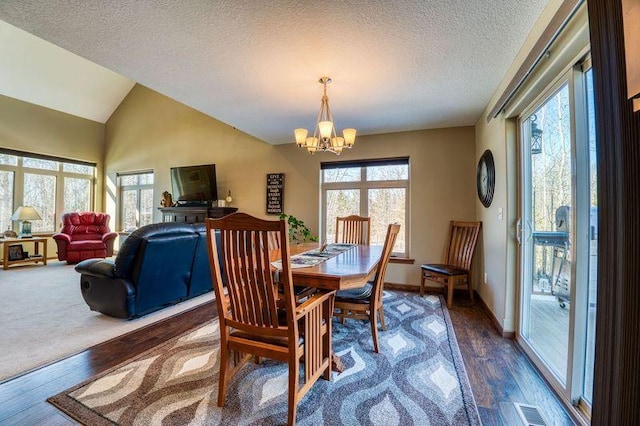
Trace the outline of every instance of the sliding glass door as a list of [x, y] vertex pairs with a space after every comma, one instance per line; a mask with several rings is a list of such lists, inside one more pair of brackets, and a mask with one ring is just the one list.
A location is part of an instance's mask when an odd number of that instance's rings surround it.
[[546, 377], [567, 401], [582, 405], [587, 415], [591, 403], [597, 279], [597, 210], [595, 140], [592, 121], [594, 108], [591, 70], [588, 62], [574, 68], [555, 82], [520, 117], [520, 150], [521, 170], [519, 235], [521, 268], [520, 285], [520, 316], [518, 338], [522, 346]]

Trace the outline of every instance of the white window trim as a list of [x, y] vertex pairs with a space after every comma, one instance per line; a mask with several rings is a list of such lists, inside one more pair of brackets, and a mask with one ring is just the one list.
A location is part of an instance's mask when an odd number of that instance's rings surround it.
[[[122, 177], [149, 174], [155, 175], [153, 170], [146, 170], [142, 171], [121, 173], [117, 173], [117, 191], [118, 195], [117, 204], [117, 229], [126, 232], [123, 228], [123, 210], [124, 206], [122, 201], [124, 191], [137, 190], [137, 210], [140, 211], [141, 193], [142, 190], [150, 189], [153, 191], [154, 187], [154, 183], [148, 184], [122, 185], [121, 182]], [[140, 224], [140, 218], [139, 214], [136, 218], [136, 229], [143, 225]], [[153, 218], [153, 211], [152, 216]]]

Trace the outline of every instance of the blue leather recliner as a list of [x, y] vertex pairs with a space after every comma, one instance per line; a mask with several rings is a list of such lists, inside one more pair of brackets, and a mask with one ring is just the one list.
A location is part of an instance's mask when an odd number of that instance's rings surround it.
[[113, 317], [130, 319], [135, 318], [208, 292], [213, 290], [209, 263], [206, 230], [204, 224], [158, 223], [142, 227], [132, 233], [125, 241], [114, 260], [96, 259], [88, 259], [78, 264], [75, 268], [81, 275], [80, 284], [83, 297], [90, 309]]

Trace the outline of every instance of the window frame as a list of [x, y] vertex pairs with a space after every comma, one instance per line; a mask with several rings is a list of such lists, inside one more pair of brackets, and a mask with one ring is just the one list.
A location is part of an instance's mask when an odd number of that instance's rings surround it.
[[[408, 157], [394, 159], [376, 159], [357, 161], [353, 161], [322, 163], [320, 172], [321, 192], [321, 206], [320, 233], [323, 237], [323, 240], [327, 240], [327, 191], [332, 190], [359, 190], [360, 200], [360, 210], [358, 214], [361, 216], [370, 216], [369, 211], [369, 190], [374, 189], [405, 189], [405, 225], [403, 230], [405, 238], [405, 247], [403, 252], [393, 251], [391, 256], [399, 258], [410, 258], [410, 195], [411, 165]], [[367, 167], [378, 166], [384, 166], [387, 165], [407, 165], [407, 179], [393, 180], [367, 180]], [[325, 182], [325, 171], [337, 168], [360, 168], [360, 180], [347, 182]]]
[[[12, 172], [14, 176], [13, 187], [12, 214], [18, 206], [24, 205], [24, 182], [25, 174], [48, 176], [53, 176], [55, 179], [55, 187], [53, 229], [41, 230], [33, 232], [34, 235], [46, 235], [58, 232], [61, 218], [64, 212], [65, 201], [64, 197], [65, 193], [65, 178], [85, 179], [89, 181], [89, 210], [95, 210], [95, 200], [97, 165], [96, 163], [32, 153], [0, 148], [0, 154], [3, 154], [17, 157], [17, 165], [0, 164], [0, 170], [5, 171]], [[24, 165], [24, 159], [34, 159], [54, 161], [58, 163], [57, 170], [51, 170], [28, 167]], [[88, 174], [64, 171], [64, 164], [72, 164], [88, 166], [93, 168], [92, 173]], [[11, 225], [11, 229], [17, 233], [19, 229], [19, 221], [12, 221]]]
[[[154, 190], [155, 174], [153, 170], [146, 170], [131, 172], [121, 172], [116, 174], [117, 190], [117, 229], [123, 232], [127, 232], [127, 230], [123, 228], [124, 209], [123, 196], [123, 191], [131, 191], [135, 190], [137, 193], [137, 211], [141, 212], [141, 191], [151, 189], [152, 193], [152, 199], [155, 197]], [[122, 177], [146, 175], [144, 174], [151, 174], [153, 178], [153, 182], [149, 184], [122, 185]], [[136, 229], [144, 225], [139, 224], [141, 216], [139, 213], [136, 217]], [[153, 208], [151, 214], [151, 223], [153, 223]]]

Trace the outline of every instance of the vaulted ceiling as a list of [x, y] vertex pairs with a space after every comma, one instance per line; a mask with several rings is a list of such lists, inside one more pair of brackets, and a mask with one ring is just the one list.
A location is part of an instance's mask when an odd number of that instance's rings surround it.
[[337, 128], [356, 127], [359, 135], [442, 127], [474, 125], [548, 0], [345, 0], [341, 1], [135, 0], [104, 1], [96, 0], [39, 1], [31, 0], [3, 0], [0, 4], [0, 19], [53, 44], [43, 42], [35, 49], [36, 39], [23, 46], [11, 46], [16, 40], [4, 36], [10, 26], [0, 24], [0, 77], [11, 76], [9, 84], [0, 83], [1, 94], [104, 122], [135, 81], [272, 144], [293, 142], [293, 128], [314, 126], [322, 92], [317, 78], [326, 75], [333, 79], [327, 90]]

